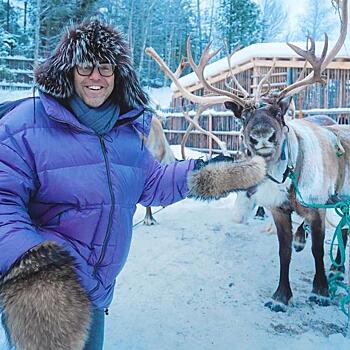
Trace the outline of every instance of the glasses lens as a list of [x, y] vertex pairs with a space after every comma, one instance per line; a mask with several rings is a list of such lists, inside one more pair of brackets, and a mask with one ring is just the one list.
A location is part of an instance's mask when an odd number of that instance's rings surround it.
[[81, 65], [77, 65], [79, 66], [76, 66], [78, 74], [84, 76], [89, 76], [92, 72], [94, 68], [94, 66]]
[[100, 74], [101, 75], [105, 77], [109, 77], [113, 75], [114, 73], [114, 65], [105, 63], [107, 64], [101, 64], [98, 66], [98, 70]]

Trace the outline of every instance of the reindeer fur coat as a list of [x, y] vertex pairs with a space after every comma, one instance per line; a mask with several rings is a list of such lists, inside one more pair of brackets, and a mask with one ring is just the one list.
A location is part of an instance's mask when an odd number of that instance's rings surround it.
[[[281, 144], [284, 149], [280, 151], [280, 159], [273, 161], [268, 164], [268, 173], [278, 181], [282, 181], [283, 174], [288, 164], [293, 166], [298, 177], [298, 185], [304, 201], [308, 203], [315, 203], [324, 204], [335, 194], [346, 196], [350, 195], [349, 171], [348, 164], [350, 164], [350, 136], [348, 126], [337, 125], [331, 126], [319, 126], [309, 121], [297, 119], [287, 122], [288, 130], [288, 134], [283, 135], [284, 139]], [[284, 184], [277, 184], [268, 179], [260, 185], [255, 195], [256, 202], [267, 207], [275, 207], [281, 205], [287, 200], [291, 184], [291, 180], [288, 178]], [[337, 156], [338, 145], [339, 141], [345, 152], [341, 156]]]

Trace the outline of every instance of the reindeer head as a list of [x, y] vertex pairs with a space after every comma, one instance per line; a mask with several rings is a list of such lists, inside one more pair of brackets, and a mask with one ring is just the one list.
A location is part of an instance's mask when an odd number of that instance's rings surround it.
[[226, 102], [225, 104], [226, 108], [232, 110], [236, 116], [242, 120], [243, 126], [244, 141], [250, 153], [264, 157], [266, 161], [275, 161], [281, 157], [282, 150], [285, 137], [285, 133], [287, 129], [284, 118], [290, 104], [291, 98], [287, 98], [279, 102], [274, 99], [270, 100], [258, 108], [252, 107], [242, 108], [241, 106], [231, 102]]

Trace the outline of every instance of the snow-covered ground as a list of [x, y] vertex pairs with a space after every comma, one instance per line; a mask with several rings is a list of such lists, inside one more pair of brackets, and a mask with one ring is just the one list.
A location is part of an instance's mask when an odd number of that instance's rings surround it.
[[[107, 318], [106, 349], [150, 350], [161, 349], [207, 350], [280, 349], [288, 344], [288, 349], [349, 349], [350, 343], [340, 333], [346, 325], [346, 318], [336, 305], [324, 308], [310, 304], [307, 300], [311, 287], [313, 275], [313, 261], [310, 250], [310, 241], [302, 253], [294, 254], [291, 270], [291, 278], [295, 304], [284, 314], [272, 312], [263, 305], [277, 286], [279, 271], [277, 237], [264, 232], [268, 223], [252, 219], [248, 225], [236, 225], [232, 220], [234, 196], [212, 203], [195, 202], [189, 199], [167, 208], [155, 215], [160, 225], [153, 227], [138, 226], [134, 232], [134, 240], [128, 263], [118, 279], [114, 302]], [[143, 209], [137, 212], [137, 220], [143, 216]]]
[[26, 97], [29, 97], [33, 95], [33, 91], [31, 90], [1, 90], [0, 88], [0, 103], [6, 101], [8, 101]]
[[[110, 308], [110, 315], [106, 317], [106, 329], [105, 350], [271, 350], [285, 348], [292, 350], [327, 350], [331, 349], [344, 350], [350, 348], [350, 341], [342, 336], [348, 320], [336, 305], [321, 307], [308, 303], [314, 271], [314, 266], [309, 239], [304, 250], [299, 253], [293, 252], [290, 275], [291, 283], [294, 294], [294, 305], [285, 313], [275, 313], [264, 307], [264, 303], [269, 299], [277, 286], [279, 274], [279, 266], [277, 236], [265, 232], [271, 221], [270, 217], [264, 221], [250, 219], [247, 225], [234, 224], [233, 217], [235, 195], [209, 204], [188, 199], [161, 210], [155, 216], [159, 224], [151, 227], [135, 226], [133, 241], [128, 262], [118, 278], [114, 301]], [[138, 207], [133, 223], [139, 222], [143, 218], [144, 208]], [[4, 335], [0, 331], [0, 350], [6, 350]], [[179, 146], [174, 146], [174, 151], [179, 157]], [[197, 157], [199, 153], [188, 152], [189, 156]], [[325, 258], [326, 266], [330, 265], [328, 254]], [[332, 233], [328, 230], [327, 237], [328, 243]], [[327, 253], [330, 247], [326, 244]]]

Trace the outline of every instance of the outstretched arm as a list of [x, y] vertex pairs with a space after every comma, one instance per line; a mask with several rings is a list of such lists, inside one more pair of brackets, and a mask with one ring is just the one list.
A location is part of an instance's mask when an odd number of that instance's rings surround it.
[[149, 161], [148, 175], [142, 195], [139, 202], [143, 205], [147, 206], [156, 205], [166, 206], [176, 202], [188, 196], [198, 199], [206, 200], [217, 199], [227, 196], [230, 192], [242, 190], [246, 190], [258, 184], [264, 179], [266, 172], [266, 164], [263, 158], [258, 156], [243, 162], [233, 162], [233, 159], [227, 157], [224, 159], [220, 157], [208, 162], [204, 162], [201, 160], [192, 160], [176, 162], [165, 166], [162, 166], [150, 156]]

